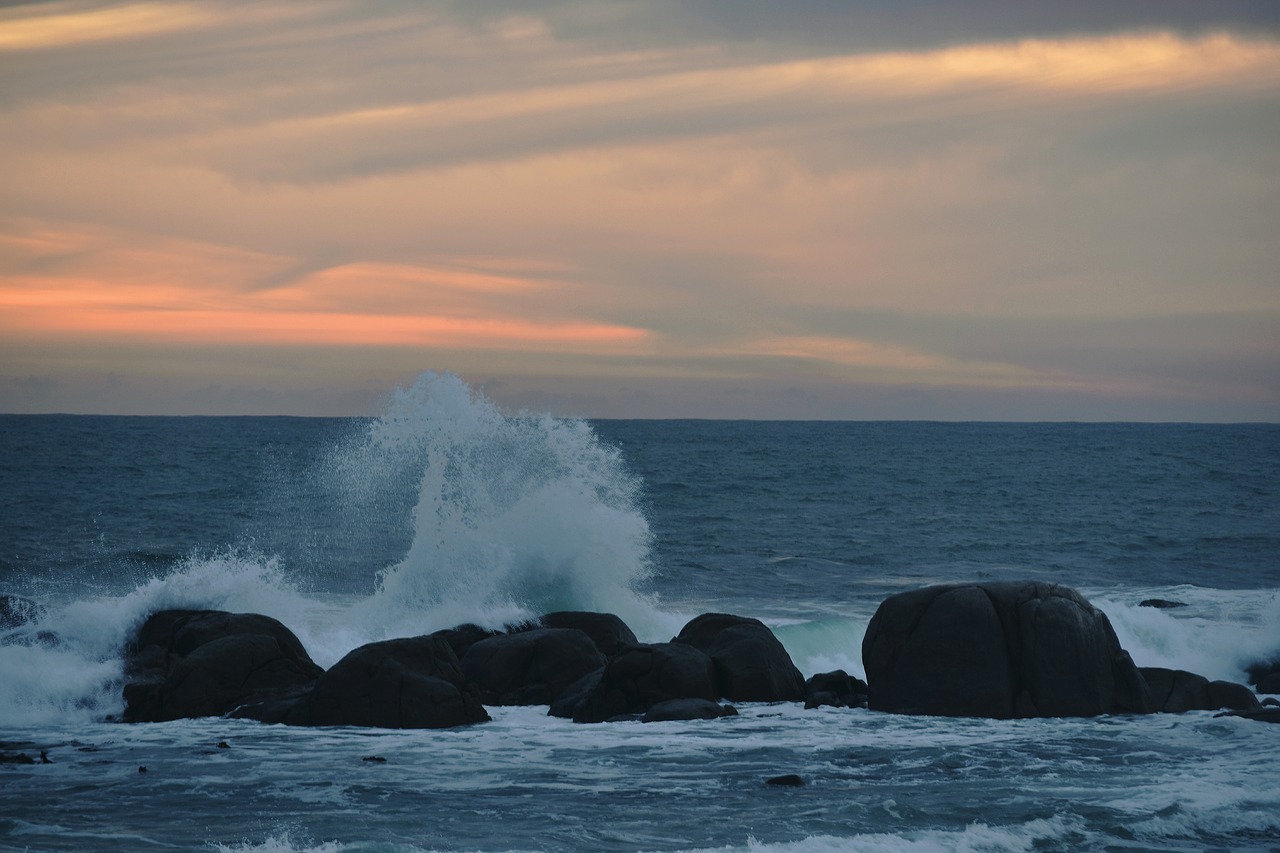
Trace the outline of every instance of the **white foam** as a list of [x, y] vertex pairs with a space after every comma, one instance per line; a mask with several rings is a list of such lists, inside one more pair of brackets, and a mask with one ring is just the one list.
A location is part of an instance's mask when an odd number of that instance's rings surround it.
[[[1244, 668], [1253, 662], [1280, 656], [1280, 590], [1220, 590], [1186, 586], [1164, 589], [1104, 593], [1091, 597], [1092, 602], [1107, 614], [1123, 647], [1128, 651], [1138, 666], [1156, 666], [1192, 671], [1213, 680], [1244, 681]], [[1148, 597], [1159, 597], [1185, 603], [1185, 607], [1166, 609], [1139, 606], [1138, 601]]]

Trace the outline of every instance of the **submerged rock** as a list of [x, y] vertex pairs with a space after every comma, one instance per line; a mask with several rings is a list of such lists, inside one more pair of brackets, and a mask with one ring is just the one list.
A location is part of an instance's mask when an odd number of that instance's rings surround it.
[[456, 656], [445, 637], [438, 635], [389, 640], [365, 645], [350, 652], [317, 680], [312, 690], [284, 715], [280, 722], [292, 725], [321, 726], [340, 725], [394, 728], [445, 728], [490, 720], [475, 688], [462, 676]]
[[758, 619], [710, 612], [697, 617], [685, 625], [673, 643], [689, 645], [705, 653], [714, 663], [717, 687], [721, 696], [732, 701], [797, 701], [805, 698], [804, 677], [795, 666], [790, 656], [771, 630]]
[[553, 704], [567, 688], [584, 676], [602, 668], [607, 660], [589, 636], [579, 629], [542, 628], [495, 636], [473, 643], [461, 660], [461, 674], [478, 689], [481, 702], [494, 705], [524, 705]]
[[235, 614], [222, 611], [194, 610], [165, 610], [150, 615], [126, 650], [124, 696], [126, 704], [122, 719], [127, 722], [148, 722], [223, 715], [242, 705], [269, 702], [299, 695], [310, 687], [324, 670], [313, 662], [294, 634], [277, 620], [258, 614]]
[[1028, 581], [936, 586], [895, 595], [883, 602], [868, 626], [862, 648], [869, 689], [869, 708], [897, 713], [998, 718], [1089, 716], [1111, 713], [1145, 713], [1151, 708], [1147, 684], [1118, 640], [1106, 616], [1068, 586]]
[[738, 715], [737, 709], [732, 706], [704, 699], [693, 699], [686, 698], [666, 700], [653, 705], [639, 718], [642, 723], [715, 719]]
[[1170, 609], [1186, 607], [1187, 603], [1163, 599], [1153, 598], [1144, 600], [1139, 603], [1139, 607], [1145, 607], [1161, 609]]
[[45, 614], [44, 608], [34, 601], [20, 596], [7, 594], [0, 594], [0, 630], [8, 630], [37, 622], [43, 618]]
[[801, 787], [806, 784], [803, 778], [796, 774], [785, 774], [767, 779], [765, 785], [780, 787]]

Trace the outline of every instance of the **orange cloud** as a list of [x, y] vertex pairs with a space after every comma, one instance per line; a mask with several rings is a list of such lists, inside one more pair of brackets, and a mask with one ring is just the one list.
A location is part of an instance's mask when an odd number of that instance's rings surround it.
[[150, 35], [195, 28], [216, 20], [210, 11], [186, 3], [135, 3], [110, 8], [91, 10], [76, 10], [71, 4], [55, 4], [50, 14], [47, 7], [37, 7], [37, 14], [21, 9], [0, 15], [0, 51], [45, 48]]
[[[147, 249], [129, 246], [93, 248], [94, 236], [34, 230], [0, 238], [8, 268], [51, 266], [53, 270], [12, 274], [0, 279], [0, 330], [11, 340], [89, 339], [168, 344], [254, 345], [411, 346], [459, 349], [609, 350], [633, 347], [649, 338], [647, 330], [627, 325], [579, 319], [545, 307], [527, 316], [503, 312], [492, 303], [492, 298], [548, 290], [548, 282], [476, 269], [431, 265], [354, 263], [321, 270], [280, 287], [254, 288], [253, 278], [286, 260], [178, 243]], [[55, 248], [65, 259], [47, 257]]]

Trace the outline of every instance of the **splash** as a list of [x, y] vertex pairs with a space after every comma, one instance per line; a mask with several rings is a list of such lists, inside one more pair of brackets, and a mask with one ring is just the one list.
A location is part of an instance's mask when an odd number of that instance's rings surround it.
[[639, 505], [639, 481], [628, 472], [617, 449], [602, 443], [586, 422], [539, 415], [509, 415], [454, 375], [427, 373], [410, 388], [397, 392], [387, 413], [370, 426], [366, 444], [384, 457], [419, 466], [420, 474], [412, 543], [403, 559], [381, 573], [375, 594], [359, 606], [362, 620], [388, 636], [423, 632], [467, 621], [495, 627], [555, 610], [577, 609], [613, 611], [640, 631], [663, 620], [651, 598], [640, 590], [652, 574], [650, 529]]

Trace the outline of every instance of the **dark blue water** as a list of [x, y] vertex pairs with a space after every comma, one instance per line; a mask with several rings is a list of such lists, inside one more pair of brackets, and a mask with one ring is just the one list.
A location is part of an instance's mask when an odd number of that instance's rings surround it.
[[[40, 625], [0, 634], [0, 749], [49, 750], [52, 765], [0, 765], [0, 850], [487, 851], [1280, 850], [1279, 728], [1205, 713], [1091, 720], [994, 721], [896, 717], [858, 710], [744, 704], [739, 717], [710, 723], [574, 725], [534, 708], [493, 709], [494, 723], [455, 731], [303, 730], [213, 719], [130, 726], [106, 722], [121, 706], [121, 646], [139, 621], [158, 607], [193, 606], [268, 613], [292, 627], [322, 666], [364, 641], [572, 606], [620, 612], [645, 640], [666, 640], [693, 613], [718, 609], [766, 619], [806, 675], [839, 666], [860, 673], [860, 637], [878, 602], [891, 593], [941, 581], [1036, 577], [1075, 585], [1102, 607], [1138, 664], [1172, 666], [1239, 681], [1245, 663], [1280, 650], [1280, 427], [1269, 425], [999, 424], [662, 421], [569, 422], [503, 413], [450, 377], [426, 377], [379, 419], [0, 417], [0, 591], [31, 596], [47, 608]], [[761, 780], [788, 771], [809, 780], [801, 790], [771, 790]], [[1172, 612], [1136, 606], [1145, 597], [1171, 597], [1188, 605]]]

